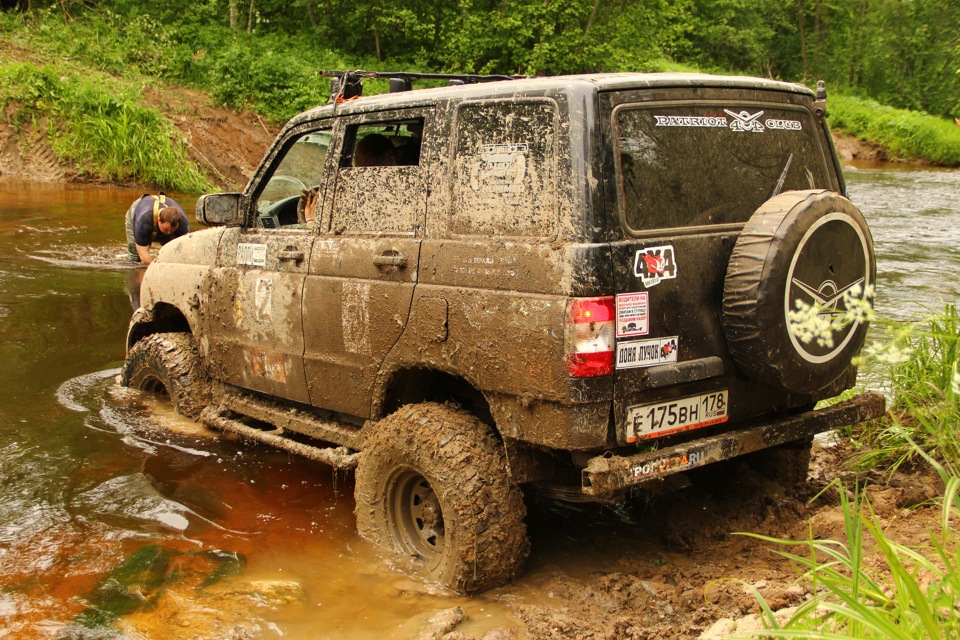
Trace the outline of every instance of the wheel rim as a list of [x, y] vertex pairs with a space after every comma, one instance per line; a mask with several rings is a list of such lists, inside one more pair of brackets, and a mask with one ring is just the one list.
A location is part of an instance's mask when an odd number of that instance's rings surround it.
[[428, 558], [435, 558], [443, 553], [445, 538], [445, 531], [442, 510], [439, 498], [426, 478], [412, 469], [404, 469], [397, 474], [390, 485], [391, 496], [389, 496], [390, 520], [394, 535], [404, 552]]
[[164, 396], [169, 397], [169, 393], [166, 384], [159, 377], [152, 375], [145, 375], [137, 381], [136, 388], [142, 391]]

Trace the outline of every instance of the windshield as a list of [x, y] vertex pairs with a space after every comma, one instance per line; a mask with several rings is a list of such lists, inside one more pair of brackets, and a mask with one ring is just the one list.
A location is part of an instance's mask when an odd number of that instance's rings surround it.
[[627, 227], [634, 230], [745, 222], [763, 202], [782, 191], [831, 187], [818, 142], [814, 123], [807, 110], [779, 105], [706, 105], [701, 103], [626, 107], [618, 109], [615, 115], [622, 203]]

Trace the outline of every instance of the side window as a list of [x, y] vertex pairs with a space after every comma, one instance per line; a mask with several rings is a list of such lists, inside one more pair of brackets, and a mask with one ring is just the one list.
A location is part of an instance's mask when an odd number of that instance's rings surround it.
[[258, 193], [254, 194], [257, 213], [256, 226], [267, 228], [303, 224], [313, 220], [321, 197], [308, 197], [307, 192], [322, 189], [324, 168], [331, 139], [330, 130], [320, 130], [302, 134], [294, 138], [281, 153], [270, 175]]
[[462, 104], [457, 111], [453, 189], [454, 201], [451, 223], [452, 234], [542, 237], [552, 237], [556, 235], [557, 211], [556, 162], [557, 124], [556, 105], [551, 101]]
[[339, 160], [333, 207], [333, 230], [338, 233], [413, 235], [418, 221], [422, 218], [425, 203], [424, 172], [420, 165], [424, 125], [424, 117], [349, 124], [345, 126], [343, 151]]

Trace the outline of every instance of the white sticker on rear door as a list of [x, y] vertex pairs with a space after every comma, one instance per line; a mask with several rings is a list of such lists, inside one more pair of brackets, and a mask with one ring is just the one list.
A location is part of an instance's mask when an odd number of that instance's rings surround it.
[[616, 369], [624, 369], [646, 367], [677, 362], [677, 351], [678, 337], [657, 338], [645, 340], [618, 342], [616, 348]]
[[648, 300], [649, 294], [645, 292], [620, 294], [616, 295], [616, 308], [617, 316], [616, 333], [617, 337], [626, 337], [638, 335], [645, 335], [649, 333], [649, 309]]

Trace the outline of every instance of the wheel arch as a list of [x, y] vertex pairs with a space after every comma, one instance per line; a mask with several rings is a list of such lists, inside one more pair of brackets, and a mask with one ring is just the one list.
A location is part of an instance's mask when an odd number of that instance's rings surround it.
[[126, 348], [128, 352], [137, 342], [150, 335], [158, 333], [188, 333], [193, 334], [193, 329], [186, 315], [177, 306], [167, 303], [159, 302], [149, 309], [141, 307], [132, 316], [128, 330], [126, 342]]
[[485, 395], [465, 377], [435, 368], [405, 367], [394, 371], [381, 381], [374, 396], [371, 417], [378, 420], [406, 405], [427, 402], [454, 402], [466, 411], [492, 427], [497, 437], [501, 437], [492, 414], [490, 404]]

